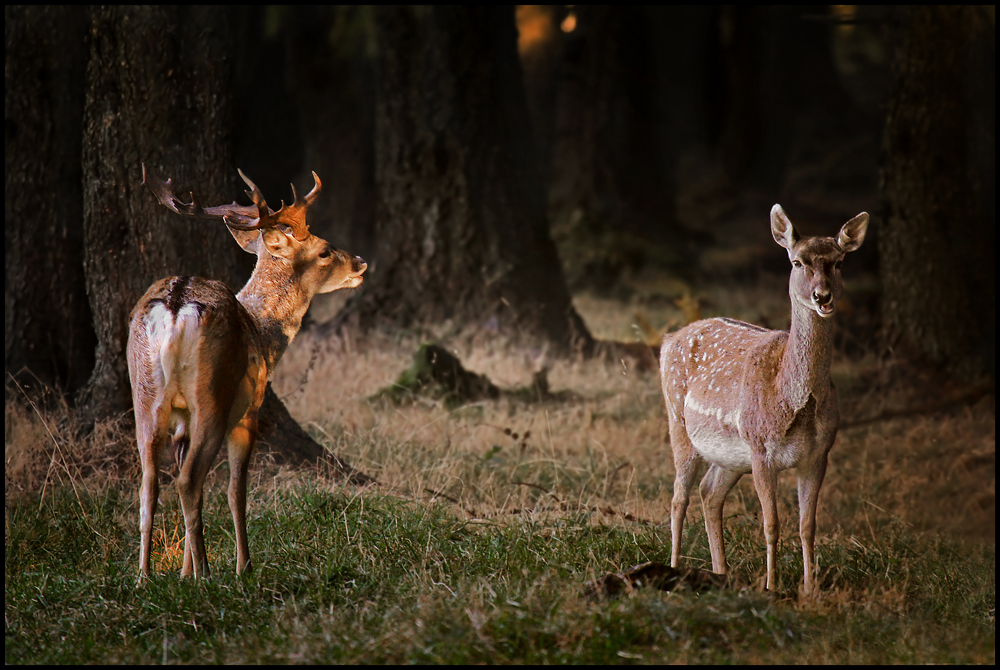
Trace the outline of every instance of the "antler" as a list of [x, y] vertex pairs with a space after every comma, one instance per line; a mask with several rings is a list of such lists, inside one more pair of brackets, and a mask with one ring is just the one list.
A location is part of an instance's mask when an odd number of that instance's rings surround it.
[[306, 217], [307, 209], [314, 201], [321, 189], [322, 184], [315, 172], [312, 173], [315, 183], [313, 189], [301, 201], [292, 185], [294, 200], [292, 204], [286, 207], [283, 201], [278, 211], [271, 210], [258, 187], [239, 169], [238, 173], [251, 190], [245, 192], [255, 204], [248, 206], [240, 205], [236, 202], [226, 205], [203, 207], [198, 203], [193, 193], [190, 193], [191, 203], [184, 203], [173, 192], [171, 179], [163, 181], [143, 164], [143, 184], [147, 186], [160, 203], [176, 213], [192, 217], [222, 219], [226, 225], [235, 230], [257, 230], [280, 226], [287, 226], [298, 241], [306, 240], [310, 235]]
[[[259, 206], [244, 206], [234, 202], [230, 204], [205, 208], [200, 205], [192, 192], [190, 193], [191, 203], [184, 203], [173, 192], [171, 179], [163, 181], [143, 164], [143, 185], [147, 186], [160, 203], [176, 213], [192, 217], [222, 219], [231, 227], [242, 230], [254, 229], [262, 226], [255, 225], [262, 219]], [[263, 205], [265, 214], [271, 214], [261, 196], [260, 201]]]
[[283, 201], [276, 212], [267, 207], [263, 195], [257, 187], [242, 171], [238, 170], [241, 177], [252, 189], [246, 192], [257, 206], [261, 213], [259, 227], [271, 227], [279, 225], [288, 226], [296, 239], [301, 241], [307, 239], [310, 234], [306, 216], [308, 208], [315, 200], [322, 188], [322, 182], [313, 170], [314, 186], [308, 194], [300, 200], [297, 194], [294, 184], [291, 184], [294, 201], [287, 207]]

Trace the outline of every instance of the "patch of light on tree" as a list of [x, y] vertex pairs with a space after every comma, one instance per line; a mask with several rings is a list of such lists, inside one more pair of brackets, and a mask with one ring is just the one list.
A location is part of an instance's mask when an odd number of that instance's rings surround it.
[[550, 38], [554, 27], [551, 11], [547, 6], [529, 5], [517, 5], [516, 10], [516, 22], [518, 33], [518, 51], [522, 56], [538, 47]]
[[856, 6], [852, 5], [831, 5], [830, 8], [833, 15], [837, 20], [836, 28], [837, 32], [848, 35], [855, 29], [854, 21], [856, 18]]
[[565, 33], [569, 33], [575, 30], [577, 22], [577, 18], [574, 12], [570, 11], [562, 22], [560, 28]]

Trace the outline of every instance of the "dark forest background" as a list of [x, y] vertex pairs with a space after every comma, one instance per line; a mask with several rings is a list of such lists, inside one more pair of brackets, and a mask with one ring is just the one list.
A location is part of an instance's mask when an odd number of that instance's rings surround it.
[[52, 387], [95, 419], [123, 412], [130, 404], [124, 352], [129, 311], [151, 282], [169, 274], [201, 274], [240, 288], [250, 274], [250, 260], [222, 229], [170, 214], [141, 187], [142, 162], [209, 204], [227, 203], [244, 190], [235, 168], [251, 176], [271, 202], [292, 197], [288, 182], [307, 188], [316, 170], [325, 186], [310, 216], [314, 233], [370, 262], [366, 282], [325, 329], [398, 329], [445, 320], [520, 340], [543, 340], [556, 350], [589, 352], [598, 348], [569, 300], [573, 291], [610, 289], [623, 274], [645, 266], [689, 278], [707, 271], [692, 260], [737, 221], [765, 230], [769, 205], [779, 201], [807, 234], [829, 234], [862, 209], [873, 214], [870, 238], [852, 269], [877, 275], [871, 336], [961, 380], [994, 382], [995, 374], [995, 9], [991, 7], [566, 7], [5, 7], [5, 373], [27, 385]]

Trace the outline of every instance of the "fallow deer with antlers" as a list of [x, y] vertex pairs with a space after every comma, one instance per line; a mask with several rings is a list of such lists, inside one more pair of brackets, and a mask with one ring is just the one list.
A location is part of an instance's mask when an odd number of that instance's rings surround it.
[[777, 589], [775, 559], [779, 533], [776, 498], [777, 473], [795, 467], [798, 475], [799, 526], [803, 557], [804, 593], [815, 589], [816, 569], [814, 550], [817, 500], [839, 424], [839, 403], [830, 375], [834, 308], [843, 290], [841, 267], [844, 256], [862, 246], [870, 216], [863, 212], [844, 224], [836, 237], [801, 238], [779, 204], [771, 209], [771, 232], [776, 242], [786, 249], [792, 266], [789, 284], [791, 330], [775, 331], [727, 318], [700, 320], [664, 337], [661, 349], [660, 368], [676, 474], [671, 509], [671, 566], [678, 567], [683, 526], [691, 490], [701, 462], [708, 461], [708, 471], [699, 484], [714, 573], [728, 572], [723, 541], [723, 504], [728, 493], [743, 475], [751, 472], [761, 505], [766, 546], [766, 590]]
[[185, 538], [182, 576], [207, 576], [209, 571], [203, 535], [202, 512], [204, 481], [223, 443], [227, 445], [230, 474], [228, 500], [235, 528], [238, 575], [252, 569], [246, 530], [247, 473], [258, 430], [258, 415], [269, 376], [299, 328], [313, 295], [361, 285], [366, 264], [310, 233], [305, 214], [321, 190], [320, 178], [313, 172], [314, 188], [301, 200], [293, 188], [294, 203], [271, 210], [257, 187], [240, 171], [254, 205], [199, 206], [192, 193], [190, 203], [181, 202], [172, 192], [171, 181], [162, 182], [143, 167], [143, 182], [163, 205], [181, 215], [221, 220], [244, 250], [257, 256], [255, 268], [245, 287], [236, 295], [222, 282], [196, 277], [170, 277], [152, 284], [131, 314], [127, 351], [142, 472], [140, 491], [140, 579], [149, 576], [152, 529], [159, 491], [158, 478], [161, 454], [170, 444], [179, 467], [177, 483], [185, 524]]

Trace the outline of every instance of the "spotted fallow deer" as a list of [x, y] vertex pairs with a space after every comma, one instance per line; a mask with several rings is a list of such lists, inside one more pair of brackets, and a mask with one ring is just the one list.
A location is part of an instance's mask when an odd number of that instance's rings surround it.
[[659, 360], [676, 474], [671, 510], [671, 566], [678, 567], [683, 526], [692, 486], [702, 461], [708, 461], [708, 471], [699, 484], [714, 573], [727, 573], [722, 527], [724, 498], [743, 475], [750, 471], [762, 508], [767, 563], [766, 590], [777, 589], [775, 558], [779, 534], [776, 498], [777, 472], [796, 467], [805, 593], [814, 591], [816, 578], [814, 551], [817, 500], [839, 424], [839, 403], [830, 375], [833, 323], [836, 301], [842, 292], [841, 265], [846, 254], [862, 246], [870, 216], [863, 212], [846, 223], [835, 237], [801, 238], [779, 204], [771, 209], [771, 230], [774, 240], [786, 249], [792, 266], [789, 284], [791, 330], [775, 331], [728, 318], [702, 319], [664, 337]]
[[238, 575], [252, 570], [245, 521], [248, 467], [257, 435], [258, 415], [269, 375], [296, 334], [313, 295], [361, 285], [366, 264], [310, 233], [305, 214], [322, 187], [315, 172], [313, 190], [300, 200], [293, 189], [294, 203], [270, 210], [258, 188], [240, 171], [254, 205], [199, 206], [193, 195], [187, 205], [173, 194], [170, 180], [162, 182], [143, 167], [143, 182], [163, 205], [181, 215], [222, 220], [243, 250], [257, 255], [256, 266], [246, 286], [236, 295], [222, 282], [196, 277], [169, 277], [153, 284], [132, 310], [127, 351], [142, 472], [140, 491], [140, 580], [149, 576], [152, 526], [157, 505], [160, 457], [169, 443], [180, 469], [176, 481], [186, 526], [182, 576], [207, 576], [209, 571], [203, 535], [202, 512], [204, 482], [223, 442], [227, 445], [230, 470], [228, 498], [235, 529]]

